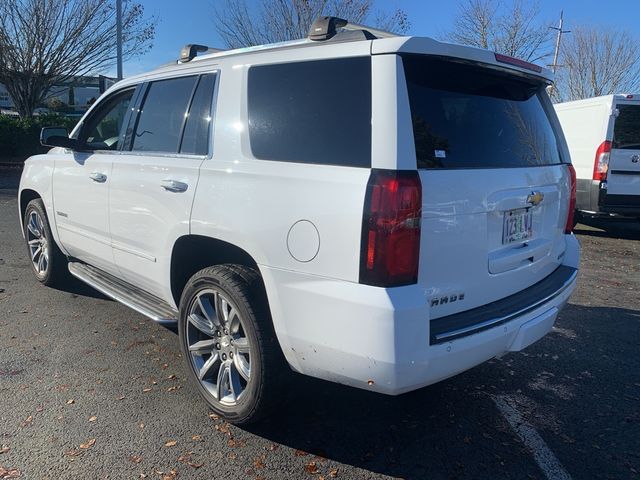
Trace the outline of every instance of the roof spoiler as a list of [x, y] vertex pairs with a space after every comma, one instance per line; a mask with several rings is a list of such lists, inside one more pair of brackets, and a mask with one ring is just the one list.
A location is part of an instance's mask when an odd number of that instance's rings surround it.
[[352, 23], [338, 17], [326, 16], [322, 16], [317, 18], [311, 26], [308, 35], [308, 39], [315, 41], [322, 41], [329, 40], [337, 34], [339, 29], [350, 31], [362, 31], [366, 37], [372, 39], [381, 38], [395, 37], [399, 35], [386, 31]]

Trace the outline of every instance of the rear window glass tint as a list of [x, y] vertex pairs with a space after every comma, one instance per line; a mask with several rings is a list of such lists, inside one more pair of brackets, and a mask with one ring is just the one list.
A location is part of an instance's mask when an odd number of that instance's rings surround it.
[[212, 120], [212, 115], [211, 111], [215, 81], [215, 74], [208, 74], [201, 77], [194, 95], [184, 131], [180, 152], [187, 154], [206, 155], [208, 151], [210, 132], [210, 127]]
[[619, 114], [615, 121], [613, 144], [613, 148], [618, 149], [640, 149], [640, 106], [634, 105], [619, 105], [617, 107]]
[[151, 82], [142, 105], [133, 140], [132, 151], [145, 151], [177, 153], [180, 135], [197, 77], [191, 76]]
[[249, 134], [252, 153], [257, 158], [267, 160], [362, 167], [371, 167], [371, 66], [369, 57], [312, 61], [251, 67], [249, 71], [248, 91]]
[[418, 168], [502, 168], [536, 166], [561, 163], [556, 137], [540, 97], [544, 86], [480, 67], [421, 56], [405, 56], [403, 60], [409, 95]]

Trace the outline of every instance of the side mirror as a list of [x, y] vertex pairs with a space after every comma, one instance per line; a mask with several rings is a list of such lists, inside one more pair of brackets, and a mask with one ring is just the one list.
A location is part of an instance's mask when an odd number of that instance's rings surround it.
[[51, 147], [60, 147], [72, 149], [77, 148], [77, 140], [69, 138], [69, 134], [67, 129], [62, 127], [45, 127], [41, 129], [40, 140], [41, 145]]

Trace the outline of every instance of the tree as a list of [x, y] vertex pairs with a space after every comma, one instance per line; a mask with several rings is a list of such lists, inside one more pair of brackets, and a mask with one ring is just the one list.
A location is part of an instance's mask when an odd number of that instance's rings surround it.
[[409, 29], [410, 25], [406, 13], [399, 9], [392, 12], [374, 11], [374, 0], [262, 0], [254, 9], [250, 9], [246, 0], [224, 0], [221, 5], [215, 8], [215, 23], [217, 31], [229, 48], [236, 48], [306, 38], [311, 25], [318, 16], [331, 15], [346, 19], [353, 23], [371, 23], [378, 28], [403, 33]]
[[571, 34], [564, 37], [561, 49], [561, 63], [558, 74], [555, 100], [566, 101], [610, 94], [637, 91], [640, 87], [640, 42], [628, 32], [603, 28], [579, 27], [572, 30]]
[[551, 54], [551, 41], [552, 35], [546, 23], [540, 20], [540, 6], [535, 2], [526, 7], [522, 0], [515, 0], [510, 8], [506, 8], [499, 0], [463, 0], [459, 5], [459, 9], [453, 24], [453, 29], [445, 35], [445, 39], [458, 43], [487, 49], [531, 62], [540, 62]]
[[[30, 117], [36, 107], [44, 101], [51, 87], [72, 77], [100, 71], [112, 65], [116, 61], [115, 3], [111, 0], [0, 0], [0, 82], [5, 85], [21, 117]], [[157, 21], [153, 18], [145, 18], [142, 5], [131, 0], [123, 0], [123, 56], [127, 59], [144, 54], [151, 48]]]

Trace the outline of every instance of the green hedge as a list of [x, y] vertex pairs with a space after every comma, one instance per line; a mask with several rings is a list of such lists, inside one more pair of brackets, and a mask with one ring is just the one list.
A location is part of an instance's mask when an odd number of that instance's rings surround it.
[[14, 161], [18, 162], [22, 162], [28, 157], [32, 155], [48, 151], [48, 147], [42, 147], [39, 142], [40, 131], [42, 127], [51, 126], [67, 127], [70, 131], [76, 124], [79, 118], [71, 118], [55, 114], [35, 116], [30, 119], [22, 119], [18, 117], [0, 115], [0, 162]]

